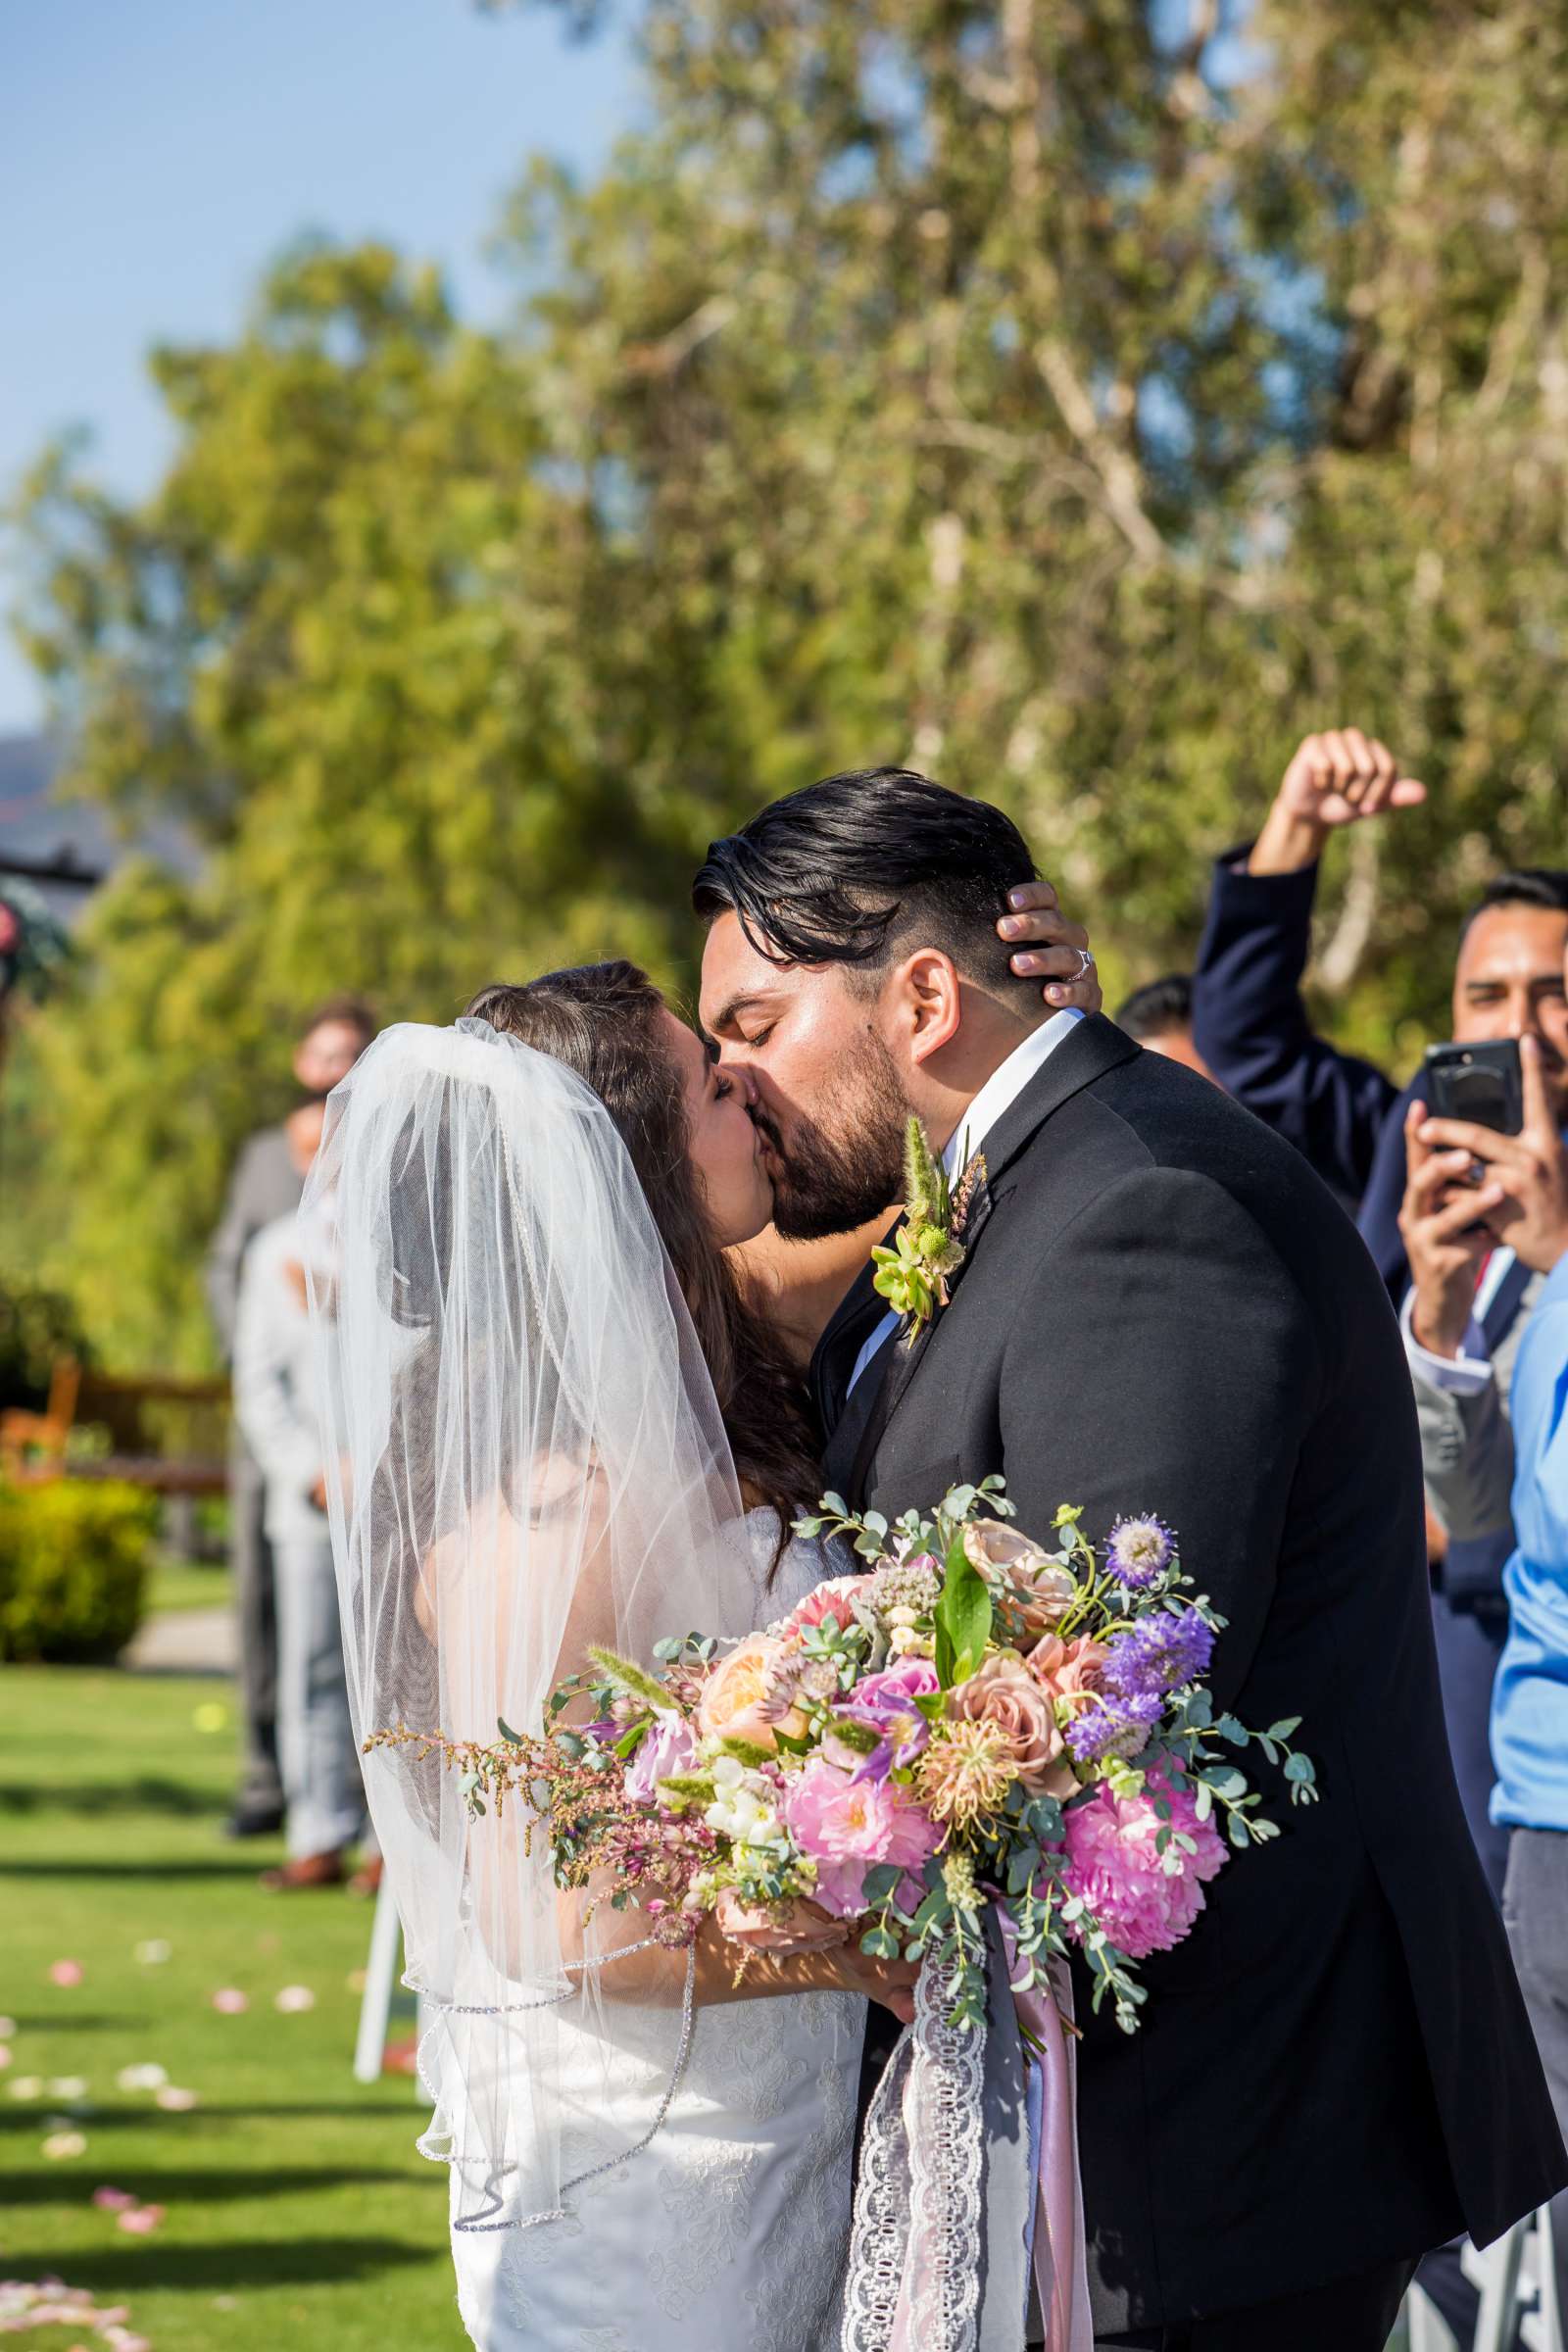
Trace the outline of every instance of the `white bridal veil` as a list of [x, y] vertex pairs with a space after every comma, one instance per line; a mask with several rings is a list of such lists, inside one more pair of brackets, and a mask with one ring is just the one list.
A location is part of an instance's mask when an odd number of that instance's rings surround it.
[[[336, 1281], [312, 1290], [329, 1421], [327, 1485], [351, 1698], [359, 1737], [397, 1727], [490, 1742], [500, 1721], [538, 1734], [548, 1693], [598, 1640], [647, 1661], [661, 1635], [746, 1629], [755, 1597], [740, 1498], [713, 1392], [647, 1203], [613, 1124], [599, 1099], [564, 1066], [475, 1020], [445, 1028], [403, 1025], [384, 1032], [335, 1093], [305, 1206], [331, 1212], [338, 1239]], [[610, 2096], [595, 2096], [595, 2070], [611, 2053], [673, 2078], [683, 2053], [683, 1956], [648, 1948], [632, 1961], [607, 1958], [647, 1938], [640, 1913], [601, 1905], [584, 1929], [581, 1899], [554, 1887], [547, 1845], [513, 1808], [470, 1820], [458, 1776], [438, 1756], [400, 1744], [365, 1758], [369, 1805], [407, 1935], [408, 1976], [438, 2013], [421, 2061], [440, 2101], [424, 2146], [459, 2172], [458, 2226], [496, 2228], [557, 2216], [575, 2180], [628, 2151]]]

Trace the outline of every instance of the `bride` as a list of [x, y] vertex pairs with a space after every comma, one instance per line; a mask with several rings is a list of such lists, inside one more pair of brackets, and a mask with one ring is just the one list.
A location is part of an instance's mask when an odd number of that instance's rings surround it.
[[[389, 1029], [337, 1092], [311, 1190], [336, 1220], [340, 1264], [332, 1296], [314, 1300], [336, 1442], [331, 1512], [356, 1726], [492, 1741], [501, 1719], [537, 1733], [550, 1690], [599, 1641], [647, 1659], [657, 1639], [698, 1630], [729, 1638], [786, 1614], [835, 1564], [788, 1529], [819, 1488], [800, 1377], [723, 1255], [769, 1224], [772, 1193], [746, 1102], [635, 966], [607, 962], [482, 994], [456, 1027]], [[433, 1749], [403, 1741], [367, 1757], [369, 1800], [406, 1931], [409, 1974], [435, 2015], [420, 2059], [437, 2110], [420, 2148], [447, 2162], [461, 2316], [481, 2352], [811, 2351], [830, 2342], [849, 2229], [854, 2124], [867, 1994], [906, 2015], [910, 1968], [868, 1961], [851, 1939], [747, 1963], [708, 1924], [693, 1950], [669, 1949], [618, 1888], [591, 1907], [554, 1887], [545, 1847], [513, 1813], [470, 1816], [462, 1785]]]

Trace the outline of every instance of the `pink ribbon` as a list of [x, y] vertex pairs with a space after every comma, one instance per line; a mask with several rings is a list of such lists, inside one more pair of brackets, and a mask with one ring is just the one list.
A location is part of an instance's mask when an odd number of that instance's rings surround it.
[[[1029, 2062], [1039, 2067], [1044, 2081], [1033, 2255], [1035, 2287], [1044, 2321], [1046, 2352], [1095, 2352], [1088, 2291], [1084, 2217], [1076, 2133], [1076, 2058], [1066, 2027], [1072, 2023], [1071, 1980], [1065, 1963], [1051, 1962], [1052, 1997], [1033, 1985], [1013, 1991], [1019, 2023], [1039, 2046], [1029, 2050]], [[1004, 1905], [1000, 1908], [1010, 1976], [1016, 1965], [1013, 1932]]]

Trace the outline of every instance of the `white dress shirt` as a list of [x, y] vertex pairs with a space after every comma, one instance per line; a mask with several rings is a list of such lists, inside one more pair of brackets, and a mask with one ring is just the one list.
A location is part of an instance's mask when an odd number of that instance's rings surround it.
[[1460, 1395], [1478, 1395], [1492, 1384], [1494, 1374], [1489, 1348], [1482, 1328], [1484, 1317], [1503, 1279], [1514, 1263], [1515, 1252], [1504, 1245], [1492, 1250], [1474, 1300], [1471, 1320], [1457, 1357], [1442, 1357], [1423, 1346], [1414, 1336], [1412, 1317], [1415, 1299], [1413, 1285], [1405, 1297], [1400, 1316], [1407, 1356], [1413, 1370], [1435, 1389]]
[[[987, 1138], [1059, 1044], [1085, 1015], [1073, 1007], [1055, 1013], [1005, 1057], [971, 1101], [942, 1156], [949, 1179], [956, 1181], [977, 1152], [982, 1152]], [[890, 1310], [869, 1336], [859, 1351], [848, 1385], [848, 1396], [885, 1343], [898, 1331], [902, 1318]]]

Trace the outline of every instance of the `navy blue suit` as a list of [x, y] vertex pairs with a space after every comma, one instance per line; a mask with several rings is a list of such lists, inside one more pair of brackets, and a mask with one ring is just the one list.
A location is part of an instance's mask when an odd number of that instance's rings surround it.
[[[1208, 916], [1194, 974], [1194, 1040], [1217, 1078], [1232, 1096], [1297, 1147], [1353, 1216], [1365, 1192], [1399, 1091], [1382, 1069], [1339, 1050], [1314, 1032], [1301, 995], [1301, 981], [1308, 957], [1317, 867], [1273, 877], [1247, 873], [1245, 846], [1216, 863]], [[1403, 1191], [1402, 1149], [1395, 1209]]]
[[[1408, 1288], [1408, 1266], [1397, 1221], [1406, 1179], [1403, 1123], [1408, 1102], [1429, 1100], [1423, 1071], [1401, 1092], [1383, 1070], [1335, 1047], [1314, 1031], [1301, 994], [1318, 872], [1316, 865], [1286, 875], [1254, 876], [1246, 871], [1244, 847], [1217, 861], [1208, 916], [1194, 977], [1194, 1040], [1217, 1078], [1241, 1102], [1298, 1148], [1350, 1211], [1396, 1305]], [[1436, 1582], [1434, 1617], [1446, 1714], [1466, 1815], [1498, 1896], [1507, 1845], [1488, 1820], [1493, 1775], [1487, 1738], [1492, 1682], [1506, 1624], [1500, 1573], [1512, 1544], [1505, 1536], [1496, 1542], [1454, 1545]], [[1517, 1309], [1519, 1285], [1507, 1285], [1489, 1315], [1489, 1341], [1498, 1343]]]

